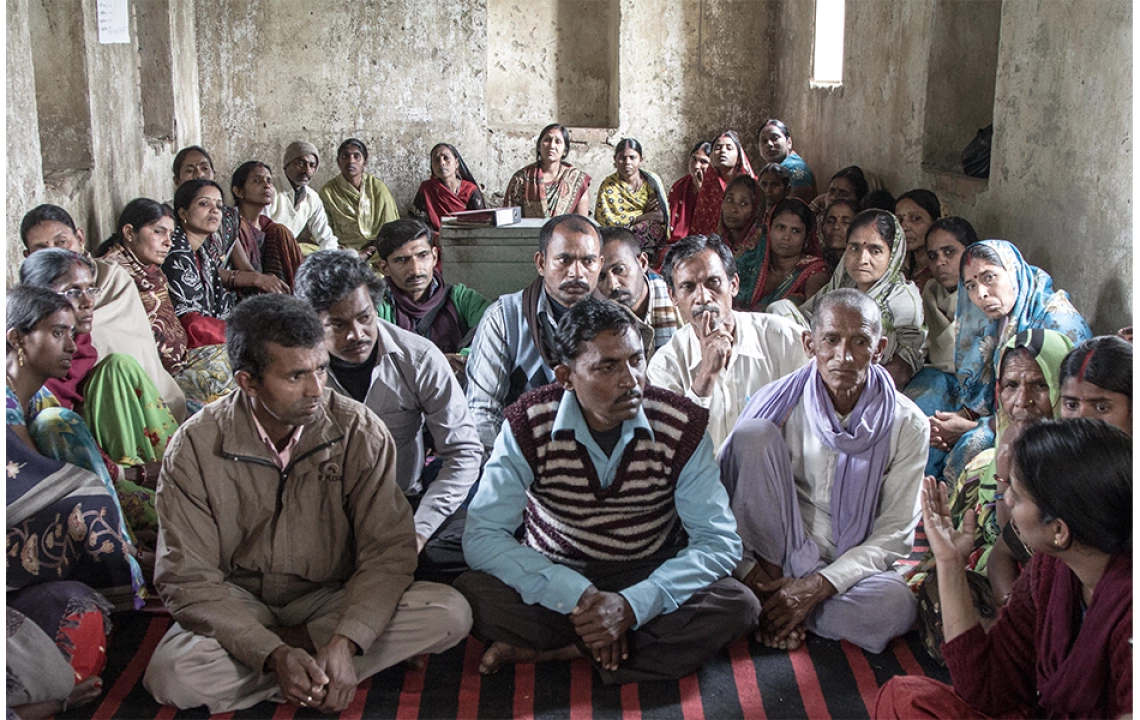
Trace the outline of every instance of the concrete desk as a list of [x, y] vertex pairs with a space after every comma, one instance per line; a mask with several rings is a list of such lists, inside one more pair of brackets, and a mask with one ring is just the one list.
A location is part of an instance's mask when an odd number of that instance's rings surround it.
[[444, 278], [450, 283], [461, 283], [473, 288], [491, 299], [521, 290], [531, 283], [537, 276], [534, 263], [534, 256], [538, 246], [538, 234], [546, 219], [523, 219], [518, 223], [501, 227], [457, 228], [442, 224], [439, 240], [442, 254]]

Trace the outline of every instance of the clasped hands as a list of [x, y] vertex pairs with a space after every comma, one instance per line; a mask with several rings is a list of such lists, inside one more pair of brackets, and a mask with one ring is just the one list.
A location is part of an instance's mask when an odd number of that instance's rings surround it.
[[798, 629], [802, 627], [808, 616], [820, 603], [837, 593], [836, 589], [823, 575], [813, 574], [802, 578], [790, 577], [780, 577], [773, 580], [757, 582], [754, 587], [761, 593], [769, 595], [762, 602], [761, 631], [775, 642], [785, 641]]
[[354, 697], [358, 682], [352, 660], [357, 650], [356, 644], [343, 635], [334, 635], [326, 645], [318, 650], [315, 657], [311, 655], [304, 649], [283, 643], [272, 652], [266, 663], [269, 670], [275, 673], [280, 689], [285, 701], [304, 707], [310, 707], [322, 712], [340, 712], [346, 709]]
[[620, 593], [604, 592], [591, 585], [583, 593], [570, 614], [570, 619], [576, 632], [603, 669], [612, 671], [617, 670], [620, 662], [629, 658], [627, 631], [636, 621], [636, 617], [627, 600]]

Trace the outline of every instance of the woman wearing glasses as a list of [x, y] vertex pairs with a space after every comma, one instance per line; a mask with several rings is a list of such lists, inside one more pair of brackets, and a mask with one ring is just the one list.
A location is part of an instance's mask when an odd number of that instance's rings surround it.
[[[153, 384], [133, 358], [117, 353], [100, 358], [90, 339], [95, 301], [102, 290], [94, 283], [94, 265], [88, 258], [66, 250], [50, 249], [32, 253], [20, 267], [20, 284], [47, 288], [66, 298], [74, 309], [74, 350], [66, 376], [48, 378], [43, 385], [52, 397], [32, 401], [31, 414], [51, 404], [74, 410], [84, 419], [105, 458], [105, 463], [115, 482], [128, 524], [135, 533], [157, 530], [153, 504], [153, 488], [160, 462], [168, 441], [177, 428], [177, 422]], [[20, 353], [9, 338], [9, 358], [15, 351], [16, 363], [8, 362], [9, 371], [20, 372]], [[67, 436], [69, 429], [59, 428], [60, 434]]]

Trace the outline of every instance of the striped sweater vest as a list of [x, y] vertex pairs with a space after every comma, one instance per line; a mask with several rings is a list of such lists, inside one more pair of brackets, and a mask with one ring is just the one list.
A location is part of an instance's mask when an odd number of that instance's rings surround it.
[[655, 387], [646, 387], [643, 406], [656, 441], [642, 428], [637, 428], [632, 441], [626, 446], [612, 485], [602, 489], [597, 472], [586, 448], [575, 439], [574, 432], [568, 429], [550, 434], [565, 389], [554, 383], [525, 394], [504, 413], [534, 477], [524, 514], [523, 543], [557, 562], [594, 560], [617, 561], [647, 558], [663, 548], [688, 542], [675, 509], [674, 496], [677, 479], [705, 434], [709, 412], [681, 396]]

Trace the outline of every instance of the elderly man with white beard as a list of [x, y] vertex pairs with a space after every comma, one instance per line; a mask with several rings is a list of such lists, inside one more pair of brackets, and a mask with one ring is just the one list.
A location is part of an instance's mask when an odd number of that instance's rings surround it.
[[797, 326], [782, 318], [766, 314], [732, 311], [731, 303], [740, 286], [732, 252], [717, 235], [691, 235], [673, 245], [664, 259], [663, 272], [671, 296], [686, 324], [676, 332], [670, 342], [656, 352], [647, 367], [650, 384], [681, 394], [710, 411], [708, 430], [716, 451], [720, 449], [752, 395], [763, 386], [802, 367], [807, 361]]

